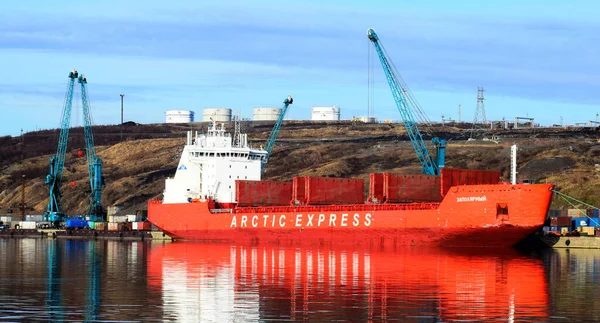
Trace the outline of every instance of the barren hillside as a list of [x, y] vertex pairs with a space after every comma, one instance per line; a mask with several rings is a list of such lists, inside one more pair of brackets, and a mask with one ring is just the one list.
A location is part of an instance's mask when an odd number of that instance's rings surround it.
[[[371, 172], [419, 173], [421, 168], [402, 124], [354, 124], [347, 122], [313, 123], [309, 122], [285, 122], [266, 171], [265, 179], [288, 180], [297, 175], [360, 177], [366, 179]], [[555, 183], [561, 192], [574, 196], [596, 206], [600, 205], [600, 173], [595, 165], [600, 163], [599, 130], [518, 130], [507, 132], [496, 131], [500, 138], [499, 144], [489, 141], [467, 141], [468, 133], [458, 128], [440, 127], [434, 129], [424, 129], [426, 140], [430, 139], [432, 130], [448, 140], [446, 167], [502, 170], [503, 181], [509, 178], [510, 145], [516, 143], [519, 147], [519, 178]], [[94, 127], [98, 155], [103, 159], [106, 184], [103, 194], [103, 205], [124, 205], [124, 212], [146, 208], [147, 199], [159, 197], [164, 188], [164, 179], [174, 174], [185, 138], [185, 130], [206, 131], [206, 123], [175, 125], [137, 125], [132, 123], [123, 127], [123, 140], [120, 126]], [[7, 208], [17, 208], [21, 200], [21, 185], [25, 180], [25, 197], [28, 213], [41, 214], [48, 204], [48, 188], [44, 183], [50, 156], [56, 152], [58, 130], [25, 133], [24, 137], [0, 137], [0, 213], [5, 213]], [[84, 213], [88, 204], [89, 182], [84, 158], [77, 158], [77, 151], [84, 150], [82, 131], [78, 128], [71, 131], [62, 189], [64, 206], [69, 214]], [[247, 132], [255, 147], [263, 144], [271, 130], [272, 123], [249, 122], [242, 125], [242, 130]], [[566, 207], [566, 202], [558, 198], [554, 200], [555, 207]], [[70, 187], [69, 182], [75, 182], [75, 187]]]

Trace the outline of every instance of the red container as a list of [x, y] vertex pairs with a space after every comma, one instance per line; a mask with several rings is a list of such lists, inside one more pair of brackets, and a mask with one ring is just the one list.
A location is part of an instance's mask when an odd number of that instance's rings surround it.
[[[570, 227], [572, 223], [572, 218], [567, 216], [559, 216], [561, 217], [556, 217], [556, 222], [558, 227]], [[553, 224], [552, 226], [554, 226]], [[552, 219], [551, 220], [552, 222]]]
[[422, 202], [437, 202], [441, 201], [440, 188], [440, 179], [438, 176], [428, 175], [404, 175], [388, 173], [384, 173], [384, 193], [385, 201], [389, 203]]
[[335, 204], [360, 204], [364, 203], [364, 180], [361, 179], [347, 178], [309, 177], [305, 177], [305, 187], [306, 205], [312, 205]]
[[306, 204], [306, 193], [305, 177], [294, 177], [293, 180], [293, 204]]
[[380, 173], [371, 173], [370, 176], [369, 197], [369, 201], [375, 203], [382, 202], [384, 199], [384, 174]]
[[133, 229], [139, 231], [150, 231], [151, 229], [151, 223], [146, 221], [142, 221], [144, 222], [135, 222], [133, 226]]
[[241, 207], [252, 206], [266, 206], [289, 205], [292, 198], [292, 182], [262, 181], [236, 180], [236, 195], [237, 205]]
[[499, 184], [500, 179], [500, 171], [478, 170], [459, 169], [447, 168], [441, 168], [441, 193], [443, 197], [452, 186], [465, 185]]

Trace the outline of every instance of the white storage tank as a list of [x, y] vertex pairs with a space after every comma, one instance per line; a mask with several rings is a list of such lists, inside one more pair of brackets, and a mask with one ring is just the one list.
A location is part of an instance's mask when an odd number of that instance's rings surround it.
[[318, 120], [327, 120], [329, 121], [340, 120], [340, 108], [335, 106], [331, 106], [333, 107], [312, 107], [311, 112], [311, 120], [315, 121]]
[[282, 112], [282, 108], [281, 108], [258, 107], [253, 109], [253, 120], [256, 121], [276, 121], [279, 117], [279, 116]]
[[361, 116], [357, 117], [358, 120], [364, 123], [375, 123], [376, 121], [375, 117], [364, 116]]
[[205, 108], [203, 111], [203, 121], [206, 122], [213, 121], [224, 122], [228, 122], [232, 120], [232, 110], [228, 108]]
[[193, 111], [185, 110], [169, 110], [167, 111], [166, 112], [166, 123], [186, 123], [193, 122], [194, 120], [194, 113]]

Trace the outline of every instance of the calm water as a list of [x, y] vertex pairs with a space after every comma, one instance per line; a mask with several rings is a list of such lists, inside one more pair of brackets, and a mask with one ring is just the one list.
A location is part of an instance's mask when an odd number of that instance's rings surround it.
[[478, 321], [522, 322], [526, 321], [579, 322], [600, 322], [600, 287], [598, 283], [600, 271], [600, 251], [584, 250], [550, 250], [535, 257], [521, 255], [511, 250], [490, 252], [440, 251], [425, 249], [402, 249], [398, 250], [258, 247], [205, 244], [23, 239], [0, 239], [0, 321], [103, 321], [185, 322], [324, 321], [378, 322], [383, 321], [427, 322]]

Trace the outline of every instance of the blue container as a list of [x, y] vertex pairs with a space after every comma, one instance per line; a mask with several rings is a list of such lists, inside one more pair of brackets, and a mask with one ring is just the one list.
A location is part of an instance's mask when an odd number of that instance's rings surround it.
[[550, 226], [550, 231], [560, 232], [558, 231], [560, 231], [558, 227], [552, 226], [551, 228]]
[[594, 209], [593, 212], [593, 217], [595, 218], [599, 218], [600, 212], [600, 210], [596, 209]]
[[573, 218], [572, 221], [572, 228], [575, 229], [579, 227], [587, 226], [589, 225], [588, 218], [586, 217], [584, 218]]
[[592, 218], [588, 219], [589, 226], [598, 227], [600, 227], [600, 218], [599, 218], [595, 217], [597, 218]]
[[88, 226], [88, 222], [87, 220], [75, 219], [68, 219], [66, 222], [66, 228], [80, 228], [80, 229], [84, 228]]

